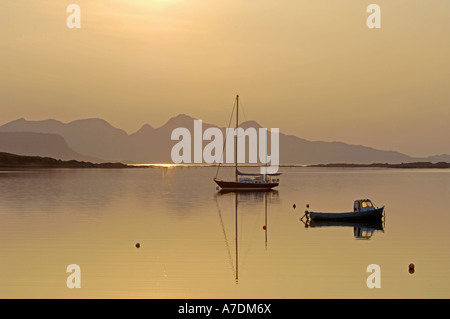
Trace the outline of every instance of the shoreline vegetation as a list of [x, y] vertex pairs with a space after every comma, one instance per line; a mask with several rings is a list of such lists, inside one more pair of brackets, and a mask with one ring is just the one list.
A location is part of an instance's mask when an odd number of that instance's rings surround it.
[[[191, 164], [133, 164], [126, 164], [118, 162], [114, 162], [96, 163], [72, 160], [65, 161], [48, 157], [18, 155], [4, 152], [0, 152], [0, 168], [86, 168], [127, 168], [169, 166], [178, 166], [209, 167], [216, 167], [218, 164]], [[335, 168], [409, 168], [436, 168], [443, 169], [450, 168], [450, 163], [444, 162], [433, 163], [431, 162], [411, 162], [409, 163], [401, 163], [397, 164], [383, 163], [361, 164], [338, 163], [303, 165], [280, 165], [280, 167], [312, 167]], [[254, 167], [257, 165], [243, 165], [250, 167]]]

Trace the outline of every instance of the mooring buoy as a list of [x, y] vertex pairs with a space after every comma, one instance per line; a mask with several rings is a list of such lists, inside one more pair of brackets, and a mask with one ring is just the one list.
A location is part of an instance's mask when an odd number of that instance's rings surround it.
[[409, 273], [412, 274], [415, 272], [415, 265], [412, 263], [410, 263], [409, 266]]

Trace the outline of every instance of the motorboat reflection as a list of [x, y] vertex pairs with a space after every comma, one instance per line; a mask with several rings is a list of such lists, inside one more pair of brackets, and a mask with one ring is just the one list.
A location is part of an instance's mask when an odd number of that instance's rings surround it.
[[306, 227], [314, 228], [329, 227], [353, 227], [353, 234], [356, 239], [368, 240], [377, 232], [384, 232], [385, 220], [360, 221], [355, 221], [333, 220], [310, 220], [304, 221], [302, 220]]

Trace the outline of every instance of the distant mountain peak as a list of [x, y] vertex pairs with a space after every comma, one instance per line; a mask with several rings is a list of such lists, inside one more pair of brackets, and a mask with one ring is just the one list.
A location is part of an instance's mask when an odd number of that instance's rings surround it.
[[151, 126], [152, 125], [146, 124], [144, 124], [139, 130], [132, 134], [130, 135], [139, 135], [149, 133], [151, 133], [156, 129]]
[[262, 128], [262, 126], [260, 124], [253, 120], [248, 120], [250, 121], [241, 122], [239, 126], [243, 128], [247, 128], [251, 127], [255, 128], [259, 129], [257, 128]]
[[186, 114], [182, 113], [183, 114], [179, 114], [169, 119], [169, 121], [174, 120], [194, 120], [196, 119]]
[[180, 114], [178, 115], [173, 117], [168, 120], [163, 126], [164, 127], [184, 127], [188, 125], [193, 123], [194, 120], [196, 120], [196, 118], [194, 118], [188, 115], [184, 114]]
[[33, 131], [37, 127], [43, 126], [50, 127], [54, 127], [62, 125], [62, 122], [59, 121], [54, 119], [38, 120], [28, 120], [22, 117], [22, 118], [17, 119], [0, 126], [2, 131]]
[[108, 126], [112, 126], [110, 123], [103, 119], [99, 118], [86, 118], [84, 119], [80, 119], [72, 121], [69, 123], [67, 124], [87, 124], [94, 125], [98, 124]]
[[139, 129], [142, 130], [152, 130], [154, 129], [151, 125], [147, 124], [145, 124]]

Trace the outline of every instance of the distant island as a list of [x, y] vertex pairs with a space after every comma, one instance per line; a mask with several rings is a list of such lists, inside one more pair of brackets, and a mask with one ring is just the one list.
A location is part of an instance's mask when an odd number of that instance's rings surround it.
[[335, 164], [321, 164], [307, 165], [307, 167], [336, 167], [347, 168], [345, 167], [352, 168], [357, 167], [380, 168], [450, 168], [450, 163], [444, 162], [433, 163], [431, 162], [412, 162], [408, 163], [393, 164], [385, 163], [361, 164], [333, 163]]
[[48, 157], [18, 155], [4, 152], [0, 152], [0, 168], [126, 168], [133, 167], [122, 163], [95, 163], [72, 160], [65, 161]]

